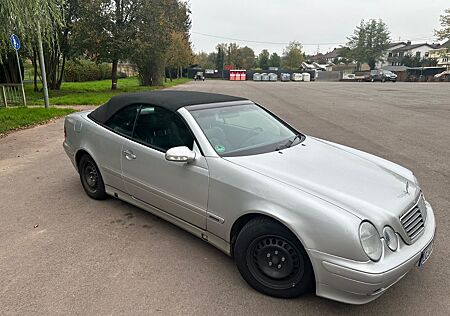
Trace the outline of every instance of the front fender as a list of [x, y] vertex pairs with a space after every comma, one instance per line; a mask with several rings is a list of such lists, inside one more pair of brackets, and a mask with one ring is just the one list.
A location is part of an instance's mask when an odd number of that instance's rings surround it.
[[208, 206], [208, 212], [225, 220], [221, 223], [208, 218], [207, 225], [208, 231], [229, 242], [231, 238], [231, 229], [236, 221], [247, 214], [262, 214], [278, 220], [291, 230], [298, 238], [306, 250], [312, 249], [356, 261], [367, 261], [367, 257], [361, 247], [358, 233], [361, 220], [351, 213], [320, 198], [260, 174], [234, 164], [220, 158], [207, 159], [210, 172], [210, 188]]

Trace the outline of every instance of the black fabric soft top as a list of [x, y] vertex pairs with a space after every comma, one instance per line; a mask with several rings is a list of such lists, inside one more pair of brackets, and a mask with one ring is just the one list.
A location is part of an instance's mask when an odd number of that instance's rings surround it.
[[179, 108], [192, 105], [215, 103], [223, 102], [240, 101], [247, 100], [244, 98], [219, 94], [199, 92], [189, 91], [161, 90], [160, 91], [133, 93], [127, 93], [112, 97], [108, 102], [100, 106], [89, 114], [89, 117], [95, 121], [103, 124], [113, 115], [122, 108], [132, 104], [148, 104], [161, 107], [173, 112], [177, 111]]

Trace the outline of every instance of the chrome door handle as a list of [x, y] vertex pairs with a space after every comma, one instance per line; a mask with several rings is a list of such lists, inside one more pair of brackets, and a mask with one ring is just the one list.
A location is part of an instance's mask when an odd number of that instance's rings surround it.
[[136, 159], [136, 154], [135, 156], [131, 150], [124, 150], [123, 153], [125, 157], [127, 160], [131, 160]]

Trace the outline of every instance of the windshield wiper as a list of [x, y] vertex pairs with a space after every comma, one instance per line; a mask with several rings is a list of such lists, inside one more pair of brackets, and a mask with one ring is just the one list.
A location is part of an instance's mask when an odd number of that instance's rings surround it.
[[292, 146], [296, 139], [301, 138], [301, 134], [296, 134], [294, 138], [292, 140], [290, 139], [284, 144], [278, 146], [275, 150], [276, 151], [278, 151], [282, 149], [289, 148]]
[[291, 140], [289, 142], [286, 146], [286, 148], [288, 148], [292, 146], [296, 139], [300, 139], [301, 138], [301, 134], [296, 134], [294, 138]]

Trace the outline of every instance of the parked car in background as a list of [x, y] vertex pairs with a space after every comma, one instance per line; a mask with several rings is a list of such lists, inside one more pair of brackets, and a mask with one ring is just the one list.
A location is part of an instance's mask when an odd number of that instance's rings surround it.
[[262, 73], [261, 76], [261, 80], [264, 81], [269, 81], [270, 79], [269, 74], [265, 73]]
[[194, 80], [197, 81], [197, 80], [201, 81], [205, 81], [204, 73], [202, 72], [197, 72], [195, 76], [194, 75]]
[[[184, 229], [233, 257], [242, 276], [253, 288], [267, 295], [284, 298], [296, 297], [315, 289], [317, 295], [347, 303], [362, 304], [376, 299], [417, 265], [423, 266], [431, 254], [435, 230], [435, 220], [432, 207], [426, 200], [417, 179], [411, 171], [394, 163], [361, 151], [304, 134], [261, 106], [245, 98], [209, 93], [164, 90], [160, 91], [119, 95], [92, 111], [74, 113], [66, 117], [64, 125], [64, 149], [79, 174], [82, 186], [89, 197], [100, 200], [112, 196], [146, 210]], [[171, 251], [170, 245], [159, 245], [162, 251]]]
[[434, 78], [435, 80], [440, 81], [450, 81], [450, 70], [445, 70], [447, 71], [444, 71], [440, 73], [435, 75]]
[[368, 80], [372, 82], [378, 81], [383, 82], [387, 81], [396, 82], [398, 76], [392, 72], [387, 70], [372, 70], [369, 75]]

